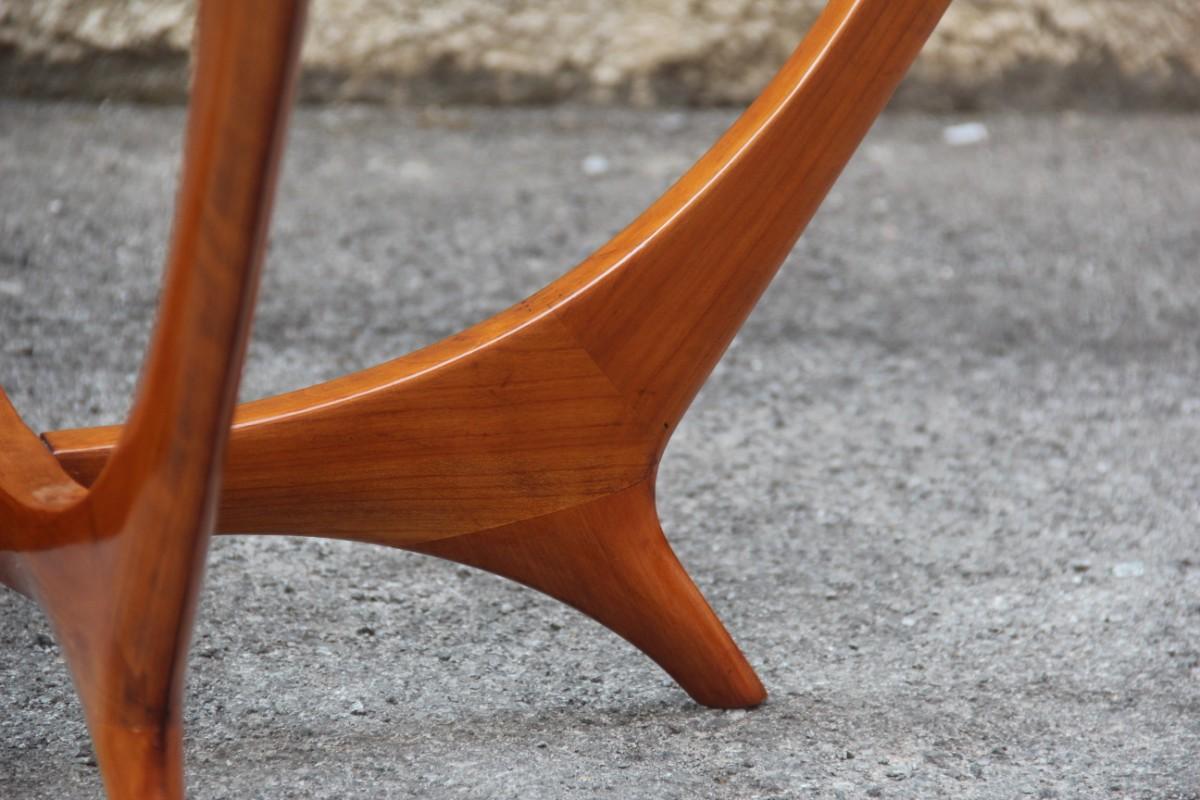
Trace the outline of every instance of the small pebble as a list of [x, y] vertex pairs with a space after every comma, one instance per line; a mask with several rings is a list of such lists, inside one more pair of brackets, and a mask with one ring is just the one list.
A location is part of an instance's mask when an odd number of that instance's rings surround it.
[[590, 154], [583, 159], [580, 165], [581, 170], [585, 175], [592, 176], [597, 176], [602, 175], [608, 172], [610, 168], [610, 163], [607, 157], [601, 154]]
[[943, 139], [946, 144], [957, 147], [981, 143], [989, 139], [989, 131], [986, 125], [980, 122], [969, 122], [948, 126], [943, 129]]
[[1145, 571], [1144, 563], [1140, 561], [1133, 561], [1129, 562], [1124, 562], [1116, 564], [1112, 567], [1112, 574], [1116, 577], [1120, 578], [1137, 577], [1144, 575]]

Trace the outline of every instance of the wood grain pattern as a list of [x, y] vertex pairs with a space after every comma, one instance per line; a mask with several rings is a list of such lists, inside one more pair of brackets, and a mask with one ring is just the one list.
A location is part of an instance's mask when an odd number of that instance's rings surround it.
[[[766, 696], [757, 678], [671, 553], [658, 528], [653, 493], [655, 468], [674, 428], [937, 23], [950, 0], [833, 0], [765, 92], [696, 165], [624, 231], [565, 276], [509, 310], [429, 348], [327, 383], [244, 405], [236, 413], [218, 523], [223, 532], [304, 534], [374, 542], [430, 553], [503, 574], [570, 602], [647, 651], [698, 701], [717, 706], [753, 706]], [[69, 474], [86, 485], [100, 472], [119, 434], [117, 428], [51, 432], [44, 437]]]
[[231, 0], [206, 0], [200, 9], [198, 62], [187, 135], [186, 156], [159, 314], [132, 411], [108, 461], [88, 491], [70, 478], [0, 394], [0, 578], [35, 599], [47, 613], [81, 698], [108, 794], [113, 800], [182, 799], [181, 700], [188, 642], [219, 490], [219, 474], [235, 398], [264, 243], [302, 16], [299, 3], [244, 4]]

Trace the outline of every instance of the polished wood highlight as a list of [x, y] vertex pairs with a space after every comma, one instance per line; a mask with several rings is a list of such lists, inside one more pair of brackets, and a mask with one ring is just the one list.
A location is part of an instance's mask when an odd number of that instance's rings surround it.
[[[236, 412], [217, 526], [221, 532], [301, 534], [372, 542], [429, 553], [505, 575], [573, 604], [646, 651], [700, 703], [725, 707], [753, 706], [765, 698], [764, 688], [662, 538], [654, 505], [654, 474], [664, 447], [691, 400], [745, 319], [936, 24], [950, 0], [834, 0], [763, 94], [696, 165], [627, 228], [568, 274], [505, 312], [423, 350], [320, 385], [243, 405]], [[100, 472], [119, 434], [117, 427], [51, 432], [44, 437], [69, 474], [86, 485]]]
[[105, 464], [87, 490], [67, 475], [0, 392], [0, 579], [35, 599], [47, 614], [81, 699], [108, 794], [113, 800], [183, 799], [181, 701], [190, 632], [219, 490], [219, 478], [249, 326], [290, 93], [302, 15], [299, 3], [244, 4], [233, 0], [206, 0], [200, 7], [197, 68], [186, 139], [186, 154], [159, 314], [130, 417]]

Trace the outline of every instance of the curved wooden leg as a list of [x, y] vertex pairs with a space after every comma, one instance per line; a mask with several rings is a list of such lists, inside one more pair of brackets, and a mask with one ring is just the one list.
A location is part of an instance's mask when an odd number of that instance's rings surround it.
[[110, 800], [183, 800], [182, 701], [188, 644], [218, 497], [220, 473], [252, 312], [303, 18], [300, 0], [253, 4], [232, 0], [206, 0], [200, 5], [197, 70], [188, 122], [185, 160], [160, 311], [129, 420], [89, 492], [71, 479], [0, 394], [0, 579], [34, 598], [46, 612], [74, 679], [94, 742], [97, 759]]
[[751, 707], [764, 701], [766, 691], [748, 662], [678, 560], [660, 528], [649, 481], [593, 502], [499, 528], [418, 545], [407, 548], [482, 569], [525, 584], [572, 606], [619, 634], [659, 664], [692, 698], [703, 705], [720, 708]]

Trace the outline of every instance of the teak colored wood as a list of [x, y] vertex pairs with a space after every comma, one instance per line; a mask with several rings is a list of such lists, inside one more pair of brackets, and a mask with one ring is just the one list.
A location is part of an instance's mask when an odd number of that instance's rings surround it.
[[[834, 0], [762, 95], [695, 166], [626, 229], [568, 274], [512, 308], [426, 349], [317, 386], [242, 405], [235, 414], [220, 496], [218, 532], [311, 535], [377, 543], [431, 554], [503, 575], [554, 596], [601, 622], [656, 660], [697, 702], [716, 707], [750, 707], [765, 699], [763, 685], [672, 552], [658, 523], [654, 494], [656, 466], [675, 427], [949, 4], [949, 0]], [[202, 2], [200, 61], [169, 289], [139, 404], [127, 425], [45, 433], [55, 463], [13, 418], [0, 430], [7, 501], [1, 510], [8, 580], [48, 605], [70, 661], [98, 669], [94, 648], [124, 648], [121, 658], [143, 681], [150, 658], [165, 658], [181, 673], [186, 628], [207, 532], [203, 510], [218, 464], [224, 408], [235, 383], [250, 283], [239, 283], [237, 323], [224, 320], [233, 296], [207, 297], [204, 281], [236, 269], [246, 282], [257, 262], [299, 16], [291, 3], [238, 4]], [[148, 699], [101, 693], [104, 712], [177, 731], [177, 682]], [[166, 350], [164, 331], [192, 330], [210, 351]], [[127, 791], [129, 769], [107, 770], [113, 797], [158, 796]], [[143, 441], [169, 449], [166, 460], [141, 455]], [[80, 562], [96, 563], [101, 552], [107, 569], [78, 574]], [[103, 713], [92, 724], [99, 743], [108, 734]], [[151, 419], [173, 433], [141, 434]], [[95, 596], [125, 611], [95, 611]], [[110, 573], [128, 557], [132, 563], [116, 582]], [[85, 702], [99, 690], [80, 678]], [[213, 258], [206, 244], [238, 258]], [[173, 370], [173, 384], [154, 370]], [[178, 332], [170, 343], [193, 341]]]
[[259, 8], [232, 0], [204, 2], [199, 21], [199, 56], [187, 135], [186, 158], [159, 316], [129, 421], [89, 491], [71, 479], [0, 394], [0, 578], [37, 601], [47, 613], [81, 698], [109, 796], [115, 800], [182, 799], [181, 697], [190, 631], [219, 489], [219, 473], [233, 408], [262, 252], [301, 19], [296, 4], [279, 2]]
[[[765, 697], [760, 682], [681, 568], [658, 528], [653, 489], [656, 464], [676, 424], [861, 140], [946, 7], [949, 0], [835, 0], [765, 92], [698, 163], [636, 221], [574, 270], [518, 305], [445, 341], [376, 367], [319, 385], [240, 406], [235, 417], [218, 524], [222, 532], [288, 533], [351, 539], [411, 549], [466, 563], [511, 577], [570, 603], [636, 644], [659, 663], [700, 703], [724, 707], [753, 706]], [[119, 430], [103, 428], [48, 433], [46, 439], [69, 473], [85, 484], [101, 470]]]

